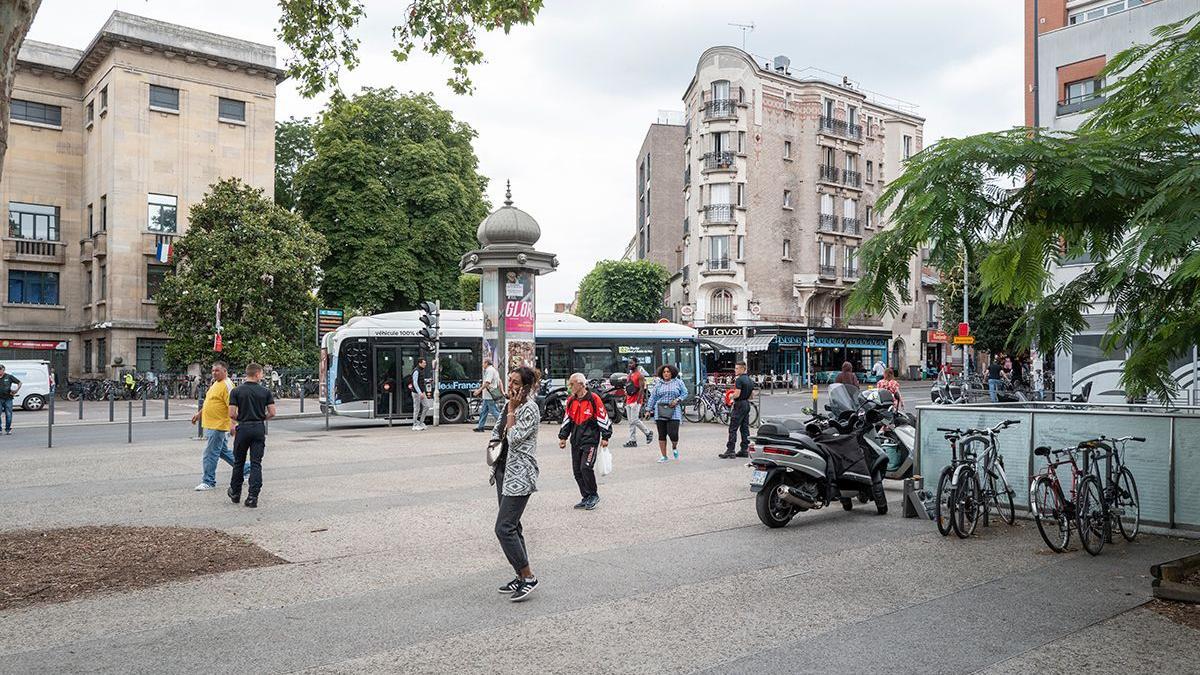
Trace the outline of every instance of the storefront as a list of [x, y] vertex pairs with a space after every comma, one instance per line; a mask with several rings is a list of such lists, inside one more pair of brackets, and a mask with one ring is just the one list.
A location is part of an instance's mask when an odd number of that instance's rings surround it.
[[57, 382], [67, 382], [69, 370], [68, 361], [68, 341], [8, 339], [0, 338], [0, 364], [8, 360], [37, 360], [50, 362]]
[[948, 335], [945, 331], [937, 330], [927, 330], [925, 333], [925, 339], [923, 345], [924, 365], [927, 370], [936, 371], [944, 361], [948, 355], [947, 350], [950, 340]]
[[785, 380], [796, 386], [833, 381], [844, 362], [851, 362], [860, 380], [872, 382], [876, 379], [869, 371], [877, 361], [889, 365], [888, 347], [889, 337], [881, 333], [865, 335], [814, 329], [812, 341], [808, 340], [807, 331], [790, 327], [737, 327], [708, 327], [698, 329], [702, 343], [706, 346], [703, 362], [708, 375], [726, 376], [732, 373], [734, 364], [746, 355], [749, 372], [757, 376], [770, 376], [778, 380]]

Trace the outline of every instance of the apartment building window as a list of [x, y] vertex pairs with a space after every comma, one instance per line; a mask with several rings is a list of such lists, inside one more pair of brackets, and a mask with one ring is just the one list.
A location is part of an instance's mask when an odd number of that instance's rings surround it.
[[927, 302], [927, 307], [928, 311], [927, 316], [927, 327], [934, 328], [940, 323], [939, 319], [937, 301], [936, 299], [929, 299]]
[[100, 197], [100, 231], [105, 232], [107, 229], [107, 197], [105, 195]]
[[107, 275], [106, 273], [107, 267], [106, 263], [99, 266], [99, 282], [98, 297], [101, 301], [106, 300], [107, 294]]
[[865, 207], [864, 222], [865, 227], [869, 229], [873, 227], [873, 207], [869, 205]]
[[847, 277], [858, 277], [858, 266], [857, 255], [858, 247], [854, 246], [846, 246], [844, 250], [844, 275]]
[[1088, 78], [1088, 79], [1072, 82], [1065, 85], [1065, 99], [1063, 103], [1069, 105], [1075, 103], [1082, 103], [1097, 98], [1099, 90], [1103, 87], [1100, 78]]
[[729, 269], [730, 265], [729, 255], [730, 251], [729, 235], [709, 236], [709, 269]]
[[165, 350], [167, 341], [163, 339], [137, 338], [136, 345], [137, 354], [136, 365], [137, 370], [141, 372], [151, 372], [160, 373], [166, 371], [166, 359]]
[[744, 235], [738, 235], [736, 241], [736, 259], [740, 261], [744, 259]]
[[108, 90], [107, 85], [100, 90], [100, 109], [102, 113], [107, 109], [108, 105]]
[[150, 85], [149, 90], [149, 106], [153, 109], [179, 112], [179, 89], [155, 85]]
[[834, 167], [836, 160], [836, 152], [834, 148], [828, 147], [822, 147], [824, 162], [824, 164], [829, 167]]
[[912, 147], [912, 136], [904, 135], [902, 139], [903, 145], [903, 159], [906, 160], [911, 157]]
[[712, 96], [713, 100], [726, 100], [730, 98], [730, 81], [719, 80], [712, 83]]
[[745, 132], [740, 130], [737, 134], [737, 153], [745, 153]]
[[829, 98], [824, 98], [824, 117], [828, 119], [832, 119], [834, 114], [834, 101]]
[[234, 122], [245, 122], [245, 102], [237, 100], [224, 98], [218, 98], [218, 117], [219, 121]]
[[865, 175], [866, 181], [871, 182], [874, 180], [874, 162], [868, 159], [865, 164]]
[[62, 128], [62, 107], [30, 101], [12, 99], [11, 104], [10, 120], [19, 121]]
[[146, 300], [153, 300], [166, 276], [172, 268], [170, 265], [148, 264], [147, 268]]
[[1097, 7], [1080, 10], [1069, 15], [1067, 21], [1068, 25], [1075, 25], [1098, 19], [1108, 15], [1114, 14], [1128, 9], [1142, 5], [1147, 0], [1119, 0], [1118, 2], [1114, 2]]
[[55, 272], [44, 272], [21, 270], [9, 270], [8, 279], [8, 302], [12, 304], [39, 305], [59, 305], [59, 275]]
[[784, 145], [783, 156], [784, 159], [791, 159], [791, 155], [792, 145], [791, 141], [784, 141]]
[[745, 183], [736, 183], [736, 206], [744, 206], [744, 201]]
[[836, 266], [835, 251], [835, 246], [829, 242], [820, 241], [819, 246], [820, 265], [827, 273], [833, 271]]
[[53, 241], [59, 241], [59, 207], [54, 206], [14, 202], [9, 202], [9, 236], [13, 238]]
[[86, 124], [91, 125], [94, 120], [95, 104], [94, 100], [87, 103], [86, 108]]
[[712, 293], [710, 300], [709, 314], [708, 319], [708, 323], [732, 323], [733, 317], [733, 297], [731, 292], [726, 289], [718, 289]]
[[845, 160], [845, 168], [847, 172], [857, 172], [858, 168], [858, 155], [853, 153], [846, 153]]
[[848, 124], [852, 127], [858, 124], [858, 110], [856, 106], [848, 106], [847, 111], [847, 120]]
[[729, 136], [729, 132], [719, 132], [711, 134], [712, 138], [712, 150], [714, 153], [718, 153], [731, 150], [731, 141]]
[[792, 192], [789, 190], [783, 190], [783, 208], [788, 209], [793, 208], [792, 199]]
[[874, 116], [870, 115], [865, 115], [865, 124], [864, 128], [865, 134], [869, 136], [873, 135]]
[[92, 372], [92, 340], [85, 340], [83, 343], [83, 358], [82, 371], [86, 373]]
[[791, 260], [791, 244], [789, 239], [784, 239], [782, 246], [782, 256], [781, 256], [783, 260]]
[[92, 297], [93, 291], [92, 287], [93, 281], [93, 273], [91, 267], [85, 269], [83, 295], [85, 305], [90, 305], [92, 302]]
[[89, 203], [87, 206], [87, 231], [89, 236], [92, 236], [94, 233], [94, 209], [93, 204]]
[[98, 338], [96, 341], [96, 369], [101, 372], [105, 371], [107, 367], [107, 342], [106, 338]]
[[148, 231], [174, 234], [177, 230], [177, 200], [176, 196], [148, 193]]

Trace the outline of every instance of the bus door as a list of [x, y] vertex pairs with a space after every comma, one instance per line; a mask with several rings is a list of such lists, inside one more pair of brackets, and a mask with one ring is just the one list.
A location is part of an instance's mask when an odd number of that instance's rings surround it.
[[375, 345], [373, 349], [375, 406], [375, 417], [405, 417], [412, 414], [412, 402], [406, 379], [410, 377], [416, 362], [419, 350], [416, 345]]

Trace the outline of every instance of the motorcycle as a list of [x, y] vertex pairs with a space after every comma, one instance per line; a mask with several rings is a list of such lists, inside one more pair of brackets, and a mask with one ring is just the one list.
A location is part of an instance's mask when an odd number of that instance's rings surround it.
[[[552, 385], [550, 380], [544, 380], [540, 386], [535, 398], [542, 413], [541, 421], [548, 422], [561, 423], [564, 415], [569, 392], [567, 387], [561, 384], [556, 386]], [[614, 387], [609, 380], [596, 378], [587, 382], [587, 388], [599, 396], [604, 404], [609, 418], [614, 424], [619, 423], [623, 420], [624, 402], [623, 390]]]
[[895, 409], [895, 402], [892, 393], [886, 390], [875, 389], [860, 393], [860, 398], [867, 399], [873, 403], [880, 419], [864, 432], [863, 440], [872, 447], [875, 452], [887, 456], [888, 464], [885, 470], [885, 478], [900, 480], [911, 477], [914, 472], [914, 453], [916, 441], [915, 417]]
[[881, 482], [889, 459], [864, 440], [864, 434], [881, 419], [883, 405], [870, 398], [859, 396], [857, 387], [835, 384], [830, 387], [830, 403], [825, 407], [830, 415], [815, 415], [807, 421], [783, 418], [766, 419], [756, 433], [750, 455], [752, 469], [751, 491], [756, 493], [756, 510], [761, 521], [770, 528], [784, 527], [799, 512], [822, 508], [837, 500], [846, 511], [852, 510], [855, 496], [862, 503], [873, 500], [879, 515], [887, 514], [888, 506]]

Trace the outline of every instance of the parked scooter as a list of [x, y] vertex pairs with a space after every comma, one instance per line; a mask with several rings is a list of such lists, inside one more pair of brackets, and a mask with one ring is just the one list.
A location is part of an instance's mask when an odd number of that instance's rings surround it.
[[797, 512], [822, 508], [837, 500], [845, 510], [852, 510], [855, 496], [863, 503], [873, 499], [879, 514], [886, 514], [888, 506], [881, 482], [889, 459], [864, 440], [864, 434], [879, 421], [881, 405], [872, 399], [859, 396], [857, 388], [847, 385], [835, 384], [830, 387], [830, 403], [826, 406], [829, 416], [817, 415], [806, 421], [776, 418], [765, 420], [756, 433], [750, 455], [752, 468], [751, 490], [757, 493], [756, 507], [760, 520], [770, 528], [784, 527]]
[[895, 410], [895, 402], [892, 393], [886, 390], [875, 389], [860, 393], [860, 397], [870, 400], [878, 413], [878, 421], [864, 432], [863, 439], [878, 453], [887, 456], [888, 464], [884, 474], [886, 478], [900, 480], [911, 477], [914, 472], [914, 455], [916, 440], [915, 419], [909, 414]]

